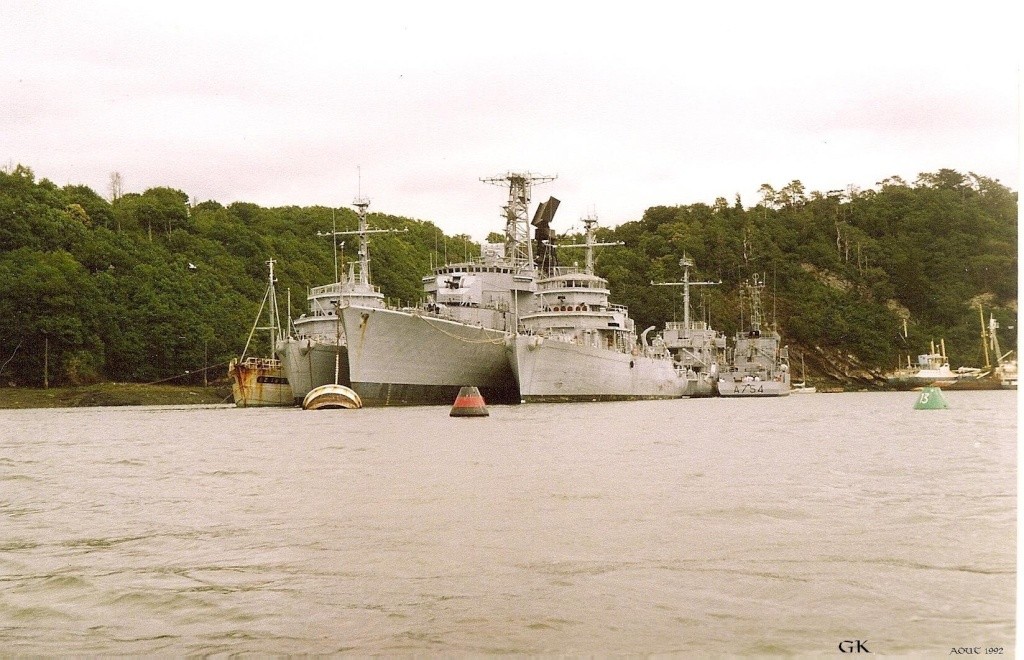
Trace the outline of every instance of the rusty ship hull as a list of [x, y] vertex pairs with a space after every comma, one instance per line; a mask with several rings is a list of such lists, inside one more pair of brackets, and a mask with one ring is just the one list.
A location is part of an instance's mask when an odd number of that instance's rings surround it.
[[294, 404], [293, 392], [279, 360], [270, 358], [249, 357], [242, 361], [232, 360], [229, 366], [229, 372], [232, 378], [232, 389], [235, 405], [241, 407], [289, 406]]

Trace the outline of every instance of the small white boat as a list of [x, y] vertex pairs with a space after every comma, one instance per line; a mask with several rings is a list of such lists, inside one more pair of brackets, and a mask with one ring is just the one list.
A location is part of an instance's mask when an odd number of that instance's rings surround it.
[[1018, 386], [1018, 366], [1016, 358], [1010, 358], [1014, 351], [1010, 351], [1004, 354], [1001, 352], [996, 333], [999, 326], [993, 315], [990, 314], [989, 331], [989, 338], [991, 343], [991, 347], [997, 360], [997, 366], [994, 372], [995, 377], [999, 380], [1002, 389], [1007, 389], [1016, 390]]
[[808, 386], [806, 383], [806, 373], [803, 354], [801, 354], [801, 373], [802, 381], [791, 383], [791, 393], [797, 394], [802, 393], [816, 393], [816, 386]]
[[337, 384], [326, 384], [313, 389], [305, 396], [302, 405], [303, 410], [336, 409], [357, 409], [362, 407], [362, 402], [358, 394], [348, 387]]

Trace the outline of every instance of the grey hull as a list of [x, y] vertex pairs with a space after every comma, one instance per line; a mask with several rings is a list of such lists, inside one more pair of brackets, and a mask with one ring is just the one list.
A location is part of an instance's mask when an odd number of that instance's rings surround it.
[[308, 340], [291, 338], [278, 342], [277, 353], [281, 361], [283, 370], [291, 385], [296, 403], [300, 403], [308, 392], [317, 387], [335, 383], [335, 363], [338, 356], [338, 384], [351, 387], [349, 382], [348, 353], [345, 346], [338, 347], [335, 343], [326, 344]]
[[697, 380], [691, 380], [688, 385], [687, 396], [694, 398], [705, 398], [712, 397], [717, 395], [717, 388], [715, 383], [707, 375], [699, 377]]
[[791, 389], [788, 381], [759, 381], [749, 382], [724, 380], [718, 383], [718, 392], [721, 397], [772, 397], [789, 396]]
[[453, 404], [461, 386], [477, 386], [488, 403], [516, 403], [519, 399], [515, 379], [505, 354], [506, 332], [456, 322], [408, 311], [346, 307], [341, 312], [348, 348], [350, 387], [358, 393], [366, 406]]
[[670, 360], [633, 355], [594, 347], [549, 340], [529, 335], [519, 335], [509, 344], [510, 362], [514, 367], [522, 400], [528, 402], [597, 401], [683, 398], [688, 395], [689, 382], [684, 373], [674, 368]]

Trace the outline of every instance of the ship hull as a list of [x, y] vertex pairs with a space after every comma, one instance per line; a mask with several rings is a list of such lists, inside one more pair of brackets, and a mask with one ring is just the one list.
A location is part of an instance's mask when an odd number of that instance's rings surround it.
[[603, 401], [682, 398], [688, 395], [688, 380], [683, 372], [674, 368], [670, 360], [639, 356], [594, 347], [549, 340], [531, 335], [518, 335], [509, 343], [510, 363], [515, 371], [521, 398], [525, 402]]
[[790, 384], [784, 380], [751, 381], [722, 379], [718, 383], [718, 390], [719, 396], [736, 398], [747, 397], [773, 397], [788, 396], [791, 392]]
[[[294, 399], [299, 404], [312, 389], [331, 384], [339, 384], [350, 388], [347, 347], [343, 345], [339, 347], [336, 343], [321, 343], [314, 340], [289, 338], [283, 341], [278, 342], [277, 353], [281, 361], [283, 370], [291, 385]], [[336, 357], [338, 379], [335, 383]]]
[[951, 383], [932, 383], [930, 384], [945, 390], [956, 391], [996, 390], [1002, 389], [1000, 381], [992, 377], [984, 377], [980, 378], [973, 378], [959, 379]]
[[923, 378], [911, 376], [900, 376], [898, 377], [890, 377], [887, 382], [891, 388], [900, 391], [908, 391], [928, 386], [933, 386], [943, 388], [949, 387], [957, 382], [954, 378], [944, 378], [940, 379], [934, 378]]
[[691, 398], [703, 398], [712, 397], [717, 394], [716, 384], [709, 376], [701, 375], [697, 379], [689, 381], [687, 389], [687, 396]]
[[289, 406], [294, 404], [292, 389], [281, 366], [269, 366], [270, 360], [244, 360], [243, 363], [233, 359], [229, 365], [229, 373], [232, 379], [232, 393], [236, 407], [252, 407]]
[[506, 332], [451, 321], [408, 311], [346, 307], [340, 311], [347, 339], [350, 387], [358, 393], [365, 406], [426, 405], [452, 405], [462, 386], [476, 386], [488, 403], [518, 403], [519, 397], [514, 377], [505, 353]]

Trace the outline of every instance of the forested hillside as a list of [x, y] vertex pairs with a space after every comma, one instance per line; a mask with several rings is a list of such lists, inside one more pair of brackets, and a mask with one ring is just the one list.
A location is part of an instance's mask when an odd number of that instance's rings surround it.
[[[625, 247], [600, 248], [596, 269], [610, 281], [615, 302], [628, 305], [640, 329], [682, 316], [680, 291], [649, 284], [680, 279], [679, 260], [684, 253], [696, 260], [695, 279], [723, 281], [694, 295], [696, 314], [707, 314], [716, 328], [733, 332], [740, 322], [738, 285], [756, 273], [765, 279], [765, 311], [791, 347], [807, 353], [808, 370], [862, 381], [895, 365], [901, 354], [923, 352], [930, 340], [944, 338], [953, 366], [982, 364], [977, 303], [1000, 320], [1003, 349], [1015, 348], [1017, 281], [1017, 194], [989, 178], [942, 169], [909, 184], [897, 178], [885, 179], [877, 189], [806, 193], [798, 180], [777, 190], [765, 183], [757, 205], [745, 209], [740, 200], [648, 209], [640, 220], [600, 230], [601, 241], [625, 241]], [[243, 348], [266, 285], [268, 259], [275, 258], [282, 311], [290, 289], [293, 316], [304, 310], [306, 289], [335, 281], [332, 240], [317, 233], [355, 229], [357, 219], [351, 208], [264, 208], [251, 204], [190, 203], [186, 192], [162, 187], [105, 199], [84, 185], [59, 187], [21, 165], [0, 174], [0, 383], [41, 386], [46, 362], [50, 384], [77, 384], [103, 380], [152, 382], [228, 361]], [[371, 213], [374, 228], [408, 228], [408, 233], [372, 237], [372, 279], [395, 303], [419, 300], [422, 277], [435, 262], [479, 254], [467, 236], [446, 236], [431, 222]], [[349, 240], [341, 260], [354, 257], [355, 240]], [[902, 339], [902, 317], [908, 317], [908, 339]]]
[[[274, 258], [282, 313], [290, 290], [294, 315], [304, 311], [307, 288], [335, 282], [332, 238], [317, 234], [356, 229], [357, 218], [352, 208], [264, 208], [243, 202], [225, 206], [209, 200], [190, 207], [187, 193], [169, 188], [153, 188], [141, 194], [124, 194], [111, 203], [83, 185], [59, 187], [45, 179], [37, 180], [30, 169], [20, 165], [0, 177], [0, 384], [43, 385], [44, 360], [48, 360], [49, 384], [80, 384], [102, 380], [152, 382], [225, 362], [242, 351], [267, 286], [267, 260]], [[394, 302], [419, 300], [422, 276], [445, 254], [462, 257], [480, 253], [468, 236], [445, 236], [435, 224], [370, 212], [370, 225], [379, 228], [408, 228], [408, 233], [372, 236], [371, 277]], [[355, 240], [351, 236], [339, 252], [339, 261], [355, 258]], [[266, 354], [269, 346], [258, 346], [257, 353]], [[225, 367], [210, 375], [224, 377]]]
[[[901, 357], [928, 352], [929, 342], [944, 339], [952, 368], [983, 365], [978, 304], [1001, 323], [1000, 340], [1004, 351], [1016, 347], [1017, 305], [1017, 193], [986, 177], [946, 170], [922, 174], [912, 185], [895, 176], [881, 182], [876, 189], [806, 193], [798, 180], [777, 189], [766, 183], [761, 188], [762, 199], [752, 209], [720, 198], [713, 204], [649, 208], [641, 219], [600, 233], [602, 240], [624, 240], [626, 247], [604, 249], [597, 265], [621, 300], [628, 303], [641, 328], [682, 315], [679, 291], [650, 285], [651, 281], [680, 280], [679, 258], [684, 252], [697, 261], [696, 277], [723, 283], [700, 288], [701, 302], [714, 327], [733, 333], [740, 322], [739, 285], [756, 273], [765, 280], [764, 305], [768, 321], [774, 320], [796, 356], [806, 352], [808, 368], [842, 381], [876, 385], [881, 372], [893, 369]], [[903, 318], [907, 318], [907, 338], [903, 337]]]

